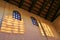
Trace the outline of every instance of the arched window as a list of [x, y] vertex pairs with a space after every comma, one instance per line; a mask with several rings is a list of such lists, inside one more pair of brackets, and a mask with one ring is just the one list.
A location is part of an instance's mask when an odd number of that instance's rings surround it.
[[33, 17], [31, 17], [31, 18], [33, 25], [39, 26], [38, 25], [37, 20]]
[[14, 10], [13, 13], [13, 18], [18, 19], [16, 20], [21, 20], [21, 15], [18, 11]]
[[21, 15], [18, 11], [14, 10], [12, 14], [13, 15], [5, 15], [3, 19], [1, 28], [1, 32], [12, 33], [17, 33], [24, 34], [24, 22], [22, 18], [21, 20]]

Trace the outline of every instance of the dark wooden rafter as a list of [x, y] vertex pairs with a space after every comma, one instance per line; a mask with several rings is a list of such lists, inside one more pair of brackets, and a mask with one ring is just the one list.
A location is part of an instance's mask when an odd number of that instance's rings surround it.
[[22, 8], [28, 11], [31, 4], [31, 0], [24, 0], [24, 2], [21, 8]]
[[29, 8], [29, 12], [31, 12], [31, 11], [35, 5], [37, 1], [38, 0], [31, 0], [32, 2], [31, 6]]
[[[60, 14], [59, 12], [59, 14], [57, 13], [60, 8], [59, 8], [60, 6], [59, 5], [60, 3], [59, 4], [60, 0], [41, 0], [43, 1], [39, 0], [3, 0], [14, 5], [19, 6], [17, 7], [22, 8], [28, 11], [33, 13], [46, 19], [50, 21], [54, 21]], [[28, 3], [28, 1], [29, 1], [29, 2]], [[59, 7], [58, 7], [58, 6], [59, 6]]]
[[60, 17], [60, 13], [58, 13], [51, 22], [53, 22], [59, 15]]
[[20, 0], [19, 4], [19, 8], [21, 8], [24, 2], [24, 0]]
[[15, 0], [11, 0], [17, 3], [19, 3], [19, 2]]
[[[11, 1], [18, 3], [20, 3], [18, 1], [14, 0]], [[11, 0], [7, 0], [7, 2], [10, 2]]]
[[42, 11], [46, 6], [48, 2], [45, 0], [44, 1], [42, 4], [41, 8], [39, 10], [37, 15], [41, 16], [40, 15], [40, 14]]
[[47, 19], [47, 18], [50, 13], [51, 8], [54, 2], [54, 0], [52, 0], [52, 1], [48, 10], [47, 14], [45, 15], [45, 19]]
[[58, 13], [55, 18], [56, 19], [59, 15], [60, 17], [60, 13]]
[[9, 2], [11, 0], [3, 0]]
[[57, 17], [57, 13], [60, 9], [60, 5], [59, 5], [54, 15], [53, 16], [52, 20], [50, 21], [53, 22]]
[[40, 16], [44, 18], [45, 16], [48, 11], [49, 7], [51, 3], [51, 1], [47, 0], [46, 6], [44, 8], [39, 14]]
[[15, 0], [3, 0], [5, 1], [17, 6], [18, 6], [19, 2]]

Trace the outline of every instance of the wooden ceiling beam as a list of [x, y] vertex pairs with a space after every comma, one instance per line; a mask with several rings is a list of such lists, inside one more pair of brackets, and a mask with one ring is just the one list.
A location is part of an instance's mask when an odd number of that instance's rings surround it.
[[[52, 20], [50, 21], [53, 22], [57, 17], [58, 12], [60, 9], [60, 5], [59, 5], [54, 15], [53, 16]], [[60, 14], [60, 13], [59, 12], [59, 14]]]
[[9, 2], [11, 0], [3, 0]]
[[24, 2], [24, 0], [20, 0], [19, 5], [18, 7], [21, 8]]
[[45, 0], [43, 1], [45, 2], [43, 2], [41, 7], [38, 12], [37, 15], [41, 15], [40, 14], [42, 11], [46, 6], [47, 5], [47, 1]]
[[38, 0], [32, 0], [32, 3], [30, 7], [29, 8], [29, 12], [31, 12], [31, 11], [35, 5], [37, 1]]
[[54, 0], [52, 0], [52, 1], [48, 10], [48, 11], [45, 16], [45, 19], [47, 19], [47, 18], [50, 13], [51, 8], [54, 2]]

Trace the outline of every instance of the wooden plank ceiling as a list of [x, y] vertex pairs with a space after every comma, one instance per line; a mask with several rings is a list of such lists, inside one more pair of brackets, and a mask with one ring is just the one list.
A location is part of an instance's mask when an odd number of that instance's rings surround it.
[[60, 16], [60, 13], [57, 12], [60, 10], [60, 2], [59, 4], [60, 0], [3, 0], [5, 1], [15, 5], [19, 7], [20, 8], [24, 9], [37, 15], [46, 19], [47, 20], [51, 21], [52, 22], [58, 17], [56, 16]]

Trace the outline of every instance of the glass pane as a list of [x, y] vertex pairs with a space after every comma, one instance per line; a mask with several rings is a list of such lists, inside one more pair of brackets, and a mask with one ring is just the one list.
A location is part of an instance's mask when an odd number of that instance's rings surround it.
[[18, 19], [16, 20], [21, 20], [21, 16], [19, 12], [14, 10], [13, 13], [13, 18]]
[[31, 18], [33, 25], [39, 26], [38, 25], [37, 20], [33, 17], [31, 17]]

